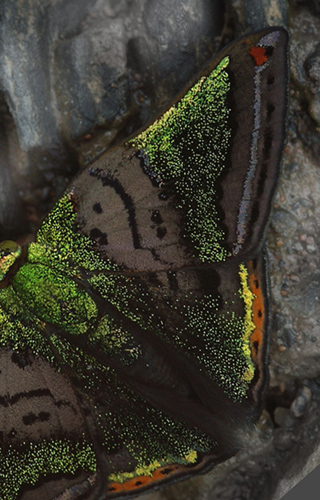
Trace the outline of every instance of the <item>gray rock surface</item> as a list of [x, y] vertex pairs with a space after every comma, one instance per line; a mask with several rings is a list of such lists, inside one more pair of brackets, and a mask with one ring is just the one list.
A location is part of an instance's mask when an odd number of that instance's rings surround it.
[[[77, 169], [101, 153], [113, 142], [136, 130], [161, 110], [217, 48], [217, 41], [223, 25], [223, 1], [199, 0], [158, 1], [154, 0], [2, 0], [0, 7], [0, 90], [1, 116], [0, 137], [3, 152], [0, 167], [0, 238], [25, 233], [27, 212], [30, 230], [34, 230], [40, 219]], [[271, 379], [267, 405], [256, 431], [248, 439], [248, 448], [208, 473], [142, 496], [144, 500], [208, 499], [223, 500], [278, 500], [320, 462], [320, 268], [319, 263], [320, 221], [320, 9], [317, 2], [288, 1], [288, 10], [284, 0], [233, 0], [224, 32], [226, 42], [231, 32], [239, 34], [246, 28], [255, 29], [266, 25], [286, 24], [291, 34], [291, 74], [288, 137], [283, 168], [268, 237], [272, 297], [273, 331], [270, 368]]]
[[[127, 136], [155, 116], [187, 82], [194, 73], [209, 57], [217, 47], [215, 38], [223, 23], [223, 2], [207, 0], [167, 0], [161, 4], [153, 0], [132, 1], [128, 0], [3, 0], [0, 5], [0, 96], [3, 100], [4, 111], [2, 118], [6, 132], [2, 138], [8, 152], [3, 160], [10, 167], [7, 174], [0, 174], [3, 187], [0, 191], [0, 239], [26, 230], [26, 221], [23, 217], [23, 204], [27, 206], [32, 231], [82, 163], [91, 161], [103, 152], [118, 135]], [[16, 194], [21, 191], [20, 207]], [[12, 204], [11, 210], [4, 209]]]

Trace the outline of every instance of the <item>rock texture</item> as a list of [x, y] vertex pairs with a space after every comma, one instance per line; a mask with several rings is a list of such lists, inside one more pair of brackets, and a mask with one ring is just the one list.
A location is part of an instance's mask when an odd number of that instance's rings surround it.
[[[157, 2], [152, 0], [2, 0], [0, 7], [0, 104], [2, 108], [3, 134], [0, 126], [0, 140], [4, 145], [1, 152], [6, 152], [4, 163], [9, 166], [7, 174], [2, 172], [0, 196], [0, 239], [26, 230], [23, 205], [27, 205], [31, 231], [35, 229], [39, 220], [50, 207], [53, 200], [64, 188], [81, 164], [91, 161], [100, 154], [119, 136], [127, 136], [155, 116], [187, 82], [194, 73], [217, 48], [216, 38], [223, 25], [224, 2], [207, 0], [186, 0]], [[21, 195], [20, 205], [16, 193], [20, 191]]]

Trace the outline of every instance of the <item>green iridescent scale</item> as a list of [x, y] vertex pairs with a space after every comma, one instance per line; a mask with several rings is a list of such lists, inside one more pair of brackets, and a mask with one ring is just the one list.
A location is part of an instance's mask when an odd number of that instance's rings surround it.
[[[43, 222], [35, 242], [22, 249], [10, 241], [0, 244], [0, 377], [1, 452], [0, 456], [1, 500], [72, 498], [98, 499], [119, 497], [186, 476], [235, 454], [247, 429], [255, 423], [261, 410], [267, 379], [267, 302], [264, 258], [259, 252], [277, 176], [283, 141], [280, 137], [285, 115], [287, 34], [282, 29], [268, 29], [237, 41], [213, 60], [182, 96], [160, 118], [134, 138], [107, 153], [77, 177]], [[275, 112], [275, 124], [268, 153], [251, 139], [257, 131], [261, 144], [270, 132], [262, 118], [257, 130], [257, 118], [250, 107], [245, 118], [235, 112], [238, 93], [260, 100], [261, 113], [275, 101], [282, 100]], [[256, 166], [234, 153], [237, 146], [256, 161]], [[269, 169], [261, 185], [260, 168]], [[239, 226], [244, 217], [247, 222], [246, 230]], [[266, 201], [257, 205], [262, 191]], [[279, 159], [266, 165], [272, 155]], [[243, 120], [248, 131], [240, 129]], [[279, 75], [278, 62], [284, 63]], [[276, 80], [270, 87], [270, 75]], [[249, 191], [251, 199], [243, 202]], [[249, 227], [254, 218], [254, 231]]]
[[[130, 142], [135, 147], [139, 148], [159, 182], [172, 185], [177, 199], [177, 205], [185, 214], [185, 232], [191, 239], [201, 261], [215, 262], [225, 260], [227, 253], [221, 244], [226, 238], [220, 223], [217, 207], [217, 192], [212, 188], [225, 166], [231, 137], [231, 130], [228, 122], [230, 110], [226, 102], [231, 85], [227, 70], [229, 58], [225, 57], [217, 67], [206, 77], [202, 77], [176, 105], [172, 107], [157, 121]], [[193, 134], [187, 133], [192, 126]]]

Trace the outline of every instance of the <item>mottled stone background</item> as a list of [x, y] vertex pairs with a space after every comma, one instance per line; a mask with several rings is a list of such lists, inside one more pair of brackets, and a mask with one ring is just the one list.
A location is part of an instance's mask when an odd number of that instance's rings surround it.
[[288, 118], [288, 141], [285, 151], [283, 168], [267, 238], [271, 279], [273, 326], [271, 353], [271, 380], [267, 406], [256, 431], [248, 440], [248, 449], [206, 474], [143, 496], [143, 500], [207, 500], [278, 500], [320, 462], [320, 270], [319, 266], [320, 222], [320, 2], [315, 0], [170, 0], [0, 0], [0, 148], [0, 239], [14, 237], [24, 242], [32, 237], [42, 218], [77, 170], [123, 137], [130, 134], [154, 117], [218, 48], [244, 32], [268, 25], [286, 25], [291, 35], [291, 63], [290, 106]]

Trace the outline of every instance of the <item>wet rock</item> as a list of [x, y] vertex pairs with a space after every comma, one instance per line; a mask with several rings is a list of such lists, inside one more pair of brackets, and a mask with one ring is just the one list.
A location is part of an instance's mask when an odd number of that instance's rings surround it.
[[280, 407], [279, 407], [275, 409], [274, 416], [275, 423], [279, 426], [284, 428], [287, 429], [292, 429], [295, 423], [295, 420], [289, 409]]
[[[158, 3], [148, 0], [135, 1], [123, 0], [3, 0], [0, 5], [0, 87], [5, 104], [9, 107], [13, 127], [6, 128], [7, 140], [12, 144], [17, 135], [16, 147], [6, 154], [6, 148], [2, 149], [3, 169], [20, 160], [20, 170], [1, 174], [0, 211], [1, 234], [5, 239], [12, 233], [25, 232], [27, 228], [23, 212], [29, 216], [29, 230], [34, 231], [39, 221], [81, 164], [90, 162], [108, 148], [111, 142], [127, 136], [156, 115], [186, 83], [217, 48], [217, 37], [224, 24], [224, 2], [220, 0], [182, 0]], [[51, 201], [36, 197], [30, 206], [30, 193], [49, 185], [50, 176]]]
[[282, 451], [287, 451], [293, 448], [295, 439], [294, 438], [293, 434], [291, 432], [282, 430], [283, 429], [279, 429], [275, 431], [273, 441], [275, 449], [284, 452]]
[[307, 411], [311, 403], [312, 394], [311, 390], [308, 386], [304, 385], [299, 391], [299, 392], [295, 400], [292, 402], [290, 410], [292, 414], [295, 418], [299, 418], [303, 416]]

